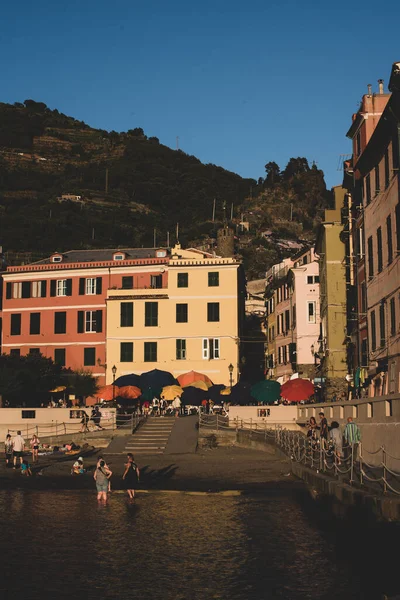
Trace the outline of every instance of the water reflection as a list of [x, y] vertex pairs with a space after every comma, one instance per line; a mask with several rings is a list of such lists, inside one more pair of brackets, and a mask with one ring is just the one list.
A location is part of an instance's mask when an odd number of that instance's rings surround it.
[[107, 506], [98, 506], [94, 495], [87, 492], [33, 492], [20, 490], [0, 493], [1, 549], [4, 567], [0, 587], [3, 597], [22, 598], [31, 599], [51, 597], [57, 599], [78, 597], [115, 599], [192, 600], [305, 599], [339, 599], [370, 598], [361, 579], [351, 573], [351, 567], [340, 562], [334, 547], [310, 521], [296, 501], [287, 495], [226, 497], [165, 494], [140, 494], [135, 505], [129, 505], [125, 497], [113, 494]]

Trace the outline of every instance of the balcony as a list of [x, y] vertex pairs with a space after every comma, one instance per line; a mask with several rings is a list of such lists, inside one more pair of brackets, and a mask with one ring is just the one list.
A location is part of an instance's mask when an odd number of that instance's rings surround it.
[[265, 292], [268, 296], [273, 290], [279, 286], [279, 284], [284, 282], [291, 267], [285, 266], [276, 270], [271, 270], [273, 271], [268, 273], [266, 288]]

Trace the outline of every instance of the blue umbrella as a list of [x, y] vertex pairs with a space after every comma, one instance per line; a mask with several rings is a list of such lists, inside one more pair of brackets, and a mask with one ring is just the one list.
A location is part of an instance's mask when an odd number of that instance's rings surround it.
[[151, 388], [154, 390], [161, 390], [165, 386], [177, 384], [176, 380], [171, 373], [162, 370], [154, 369], [154, 370], [144, 373], [140, 375], [140, 383], [138, 387], [143, 391]]
[[140, 376], [136, 374], [132, 373], [133, 374], [124, 375], [117, 378], [114, 382], [115, 386], [121, 387], [128, 386], [135, 386], [140, 388], [141, 390], [141, 386], [139, 385], [140, 381]]
[[185, 387], [183, 393], [181, 397], [181, 401], [184, 406], [189, 405], [196, 406], [200, 406], [203, 400], [208, 399], [208, 392], [192, 386], [187, 386], [189, 387]]
[[220, 403], [222, 399], [223, 401], [227, 401], [229, 397], [220, 395], [220, 391], [225, 388], [225, 386], [221, 384], [217, 384], [212, 386], [211, 386], [208, 391], [208, 398], [210, 399], [215, 403]]

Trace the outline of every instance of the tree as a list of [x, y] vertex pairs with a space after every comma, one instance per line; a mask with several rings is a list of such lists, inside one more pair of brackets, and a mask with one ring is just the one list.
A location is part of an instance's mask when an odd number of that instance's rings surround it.
[[296, 158], [290, 158], [290, 159], [283, 173], [283, 179], [288, 180], [299, 174], [308, 172], [310, 169], [307, 159], [303, 157], [298, 157]]
[[266, 176], [265, 182], [267, 186], [271, 187], [280, 182], [281, 178], [280, 168], [278, 164], [276, 162], [270, 161], [272, 162], [268, 162], [265, 166]]
[[97, 392], [99, 388], [98, 383], [98, 378], [94, 377], [90, 371], [84, 370], [83, 369], [70, 373], [67, 378], [67, 385], [68, 389], [78, 397], [84, 400], [89, 396], [94, 396]]

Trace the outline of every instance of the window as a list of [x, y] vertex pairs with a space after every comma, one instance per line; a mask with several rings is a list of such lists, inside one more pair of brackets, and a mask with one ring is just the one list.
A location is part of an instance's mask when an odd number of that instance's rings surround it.
[[20, 349], [18, 348], [14, 348], [10, 350], [10, 356], [19, 357], [20, 357], [21, 353]]
[[282, 347], [283, 353], [283, 363], [286, 364], [287, 364], [287, 347], [286, 345]]
[[367, 343], [367, 339], [363, 339], [361, 343], [361, 366], [364, 367], [368, 367], [368, 360]]
[[313, 284], [313, 276], [307, 276], [307, 284]]
[[296, 327], [296, 305], [294, 304], [292, 308], [292, 328], [295, 329]]
[[397, 253], [400, 254], [400, 203], [399, 201], [396, 205], [395, 209], [396, 225], [396, 239]]
[[359, 233], [358, 238], [358, 242], [359, 246], [358, 251], [359, 249], [359, 256], [361, 260], [364, 256], [364, 246], [365, 242], [364, 237], [364, 228], [362, 227], [360, 227], [358, 233]]
[[279, 347], [278, 350], [278, 364], [282, 364], [282, 347]]
[[13, 313], [15, 314], [11, 314], [11, 323], [10, 334], [13, 335], [20, 335], [21, 333], [21, 314], [19, 313]]
[[277, 314], [277, 335], [280, 335], [281, 331], [280, 320], [280, 315], [281, 317], [280, 313], [278, 316]]
[[392, 232], [391, 215], [388, 215], [387, 219], [386, 220], [387, 240], [388, 256], [388, 264], [392, 263], [393, 257], [393, 247]]
[[187, 288], [188, 286], [188, 273], [178, 273], [177, 276], [177, 287], [180, 288]]
[[17, 283], [13, 283], [13, 291], [12, 295], [13, 299], [21, 298], [22, 294], [22, 284], [19, 282], [15, 282]]
[[88, 348], [84, 348], [84, 366], [95, 366], [96, 350], [94, 347], [86, 347]]
[[22, 281], [21, 292], [21, 297], [24, 298], [30, 298], [31, 296], [31, 282], [24, 281], [23, 283]]
[[86, 280], [85, 291], [86, 295], [92, 295], [96, 294], [96, 278], [87, 278]]
[[54, 333], [57, 334], [65, 334], [66, 332], [66, 312], [64, 311], [62, 312], [55, 312], [54, 315]]
[[377, 194], [380, 190], [380, 180], [379, 163], [376, 167], [375, 165], [375, 194]]
[[219, 285], [219, 272], [209, 272], [208, 275], [208, 286], [211, 287], [218, 287]]
[[207, 303], [207, 318], [208, 322], [218, 322], [220, 319], [219, 303], [213, 303]]
[[373, 240], [371, 235], [368, 239], [368, 275], [369, 279], [372, 279], [374, 275], [374, 271], [373, 252]]
[[388, 149], [386, 149], [384, 157], [384, 162], [385, 182], [385, 189], [387, 189], [389, 185], [390, 181], [390, 177], [389, 160], [389, 153]]
[[72, 296], [72, 279], [54, 280], [56, 279], [50, 281], [50, 296], [54, 297], [55, 296]]
[[359, 129], [356, 135], [355, 146], [356, 153], [356, 157], [360, 156], [361, 152], [361, 132]]
[[382, 239], [382, 230], [380, 226], [377, 230], [377, 243], [378, 263], [378, 273], [382, 272], [383, 266], [383, 260]]
[[157, 342], [145, 342], [144, 345], [144, 362], [156, 362], [157, 360]]
[[59, 365], [63, 367], [65, 366], [66, 362], [66, 350], [63, 348], [56, 348], [54, 352], [54, 362]]
[[187, 323], [188, 321], [188, 304], [177, 304], [176, 307], [176, 322], [179, 323]]
[[320, 280], [319, 275], [315, 275], [317, 276], [314, 276], [314, 283], [319, 284], [320, 282]]
[[120, 309], [120, 326], [123, 327], [132, 327], [133, 325], [133, 302], [121, 302]]
[[385, 306], [383, 302], [382, 302], [379, 307], [380, 332], [380, 347], [384, 347], [386, 343], [386, 337], [385, 316]]
[[148, 327], [158, 326], [158, 303], [156, 302], [145, 302], [145, 326]]
[[314, 301], [312, 301], [307, 303], [308, 307], [308, 323], [316, 323], [316, 302]]
[[121, 254], [114, 254], [113, 259], [116, 261], [121, 261], [125, 259], [125, 254], [123, 253], [119, 253]]
[[79, 295], [96, 295], [101, 294], [102, 290], [102, 277], [95, 278], [79, 278]]
[[38, 348], [30, 348], [29, 350], [29, 354], [32, 355], [40, 355], [40, 349]]
[[51, 257], [51, 262], [54, 263], [58, 263], [62, 262], [62, 257], [58, 255], [54, 256]]
[[390, 301], [390, 321], [391, 325], [390, 332], [391, 336], [394, 336], [396, 333], [396, 314], [395, 303], [395, 299], [393, 296]]
[[361, 304], [361, 311], [362, 315], [365, 315], [367, 311], [366, 292], [366, 286], [365, 282], [362, 282], [360, 286], [361, 301], [360, 306]]
[[370, 173], [368, 173], [365, 179], [365, 184], [366, 200], [367, 204], [369, 204], [371, 200], [371, 190]]
[[123, 276], [122, 279], [122, 289], [133, 289], [134, 286], [133, 281], [133, 276]]
[[161, 289], [162, 287], [162, 275], [151, 275], [151, 286], [149, 286], [153, 289]]
[[287, 310], [285, 312], [285, 332], [287, 333], [290, 329], [290, 312], [291, 311]]
[[203, 338], [203, 359], [211, 360], [220, 358], [220, 340], [217, 338], [209, 338], [211, 339]]
[[375, 310], [372, 310], [371, 313], [371, 350], [372, 352], [376, 350], [376, 323]]
[[133, 343], [131, 342], [121, 342], [120, 347], [120, 362], [133, 362]]
[[77, 316], [77, 333], [88, 333], [92, 332], [94, 333], [98, 333], [102, 332], [102, 310], [95, 311], [78, 311]]
[[32, 286], [31, 293], [33, 298], [40, 297], [46, 297], [46, 281], [34, 281], [33, 283], [32, 281]]
[[36, 417], [36, 411], [34, 410], [22, 410], [21, 413], [21, 418], [24, 419], [35, 419]]
[[39, 335], [40, 333], [41, 313], [31, 313], [30, 316], [30, 334], [33, 335]]
[[176, 342], [176, 359], [179, 360], [185, 360], [186, 358], [186, 339], [177, 339]]

